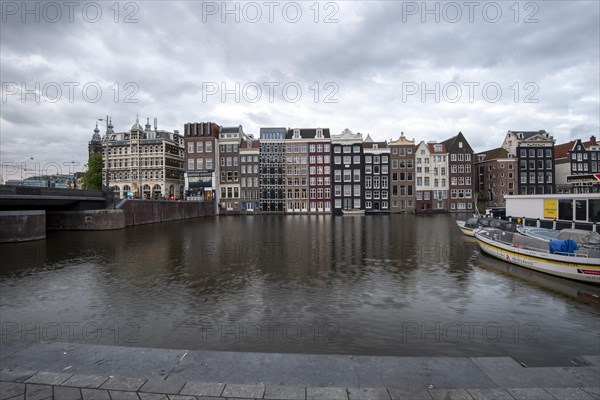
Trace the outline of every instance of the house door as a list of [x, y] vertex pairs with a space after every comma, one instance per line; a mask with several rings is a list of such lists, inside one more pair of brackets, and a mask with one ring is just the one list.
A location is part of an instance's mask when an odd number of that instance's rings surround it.
[[346, 198], [342, 201], [344, 201], [343, 208], [347, 210], [348, 209], [352, 209], [353, 207], [352, 199], [350, 198]]

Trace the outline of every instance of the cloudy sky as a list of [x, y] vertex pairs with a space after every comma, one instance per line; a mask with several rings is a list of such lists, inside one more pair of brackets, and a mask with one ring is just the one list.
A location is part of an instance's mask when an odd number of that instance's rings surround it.
[[3, 164], [27, 161], [29, 170], [36, 164], [55, 163], [66, 169], [71, 160], [82, 169], [87, 160], [87, 146], [97, 119], [110, 115], [116, 131], [129, 130], [138, 114], [141, 120], [158, 118], [158, 128], [181, 131], [185, 122], [213, 121], [225, 126], [243, 125], [245, 132], [258, 135], [260, 126], [329, 127], [334, 134], [346, 128], [383, 140], [398, 137], [401, 131], [418, 140], [442, 140], [462, 131], [477, 152], [499, 146], [507, 130], [547, 130], [561, 143], [577, 137], [599, 136], [600, 16], [598, 1], [480, 2], [309, 1], [305, 2], [171, 2], [153, 1], [76, 3], [54, 2], [17, 2], [3, 2], [0, 41], [2, 93], [0, 153]]

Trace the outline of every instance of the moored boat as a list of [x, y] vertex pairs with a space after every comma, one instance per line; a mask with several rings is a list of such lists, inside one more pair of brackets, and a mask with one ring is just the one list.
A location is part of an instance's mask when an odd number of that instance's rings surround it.
[[457, 220], [456, 223], [460, 229], [463, 234], [467, 236], [474, 237], [474, 231], [480, 227], [478, 223], [479, 218], [469, 218], [469, 219], [465, 221], [461, 220]]
[[345, 209], [341, 211], [343, 215], [352, 216], [356, 216], [365, 215], [365, 210], [357, 209]]
[[585, 282], [600, 284], [600, 251], [593, 249], [579, 247], [573, 240], [554, 240], [550, 242], [516, 233], [493, 228], [482, 228], [475, 231], [475, 236], [478, 240], [481, 250], [494, 257], [517, 265], [553, 275]]

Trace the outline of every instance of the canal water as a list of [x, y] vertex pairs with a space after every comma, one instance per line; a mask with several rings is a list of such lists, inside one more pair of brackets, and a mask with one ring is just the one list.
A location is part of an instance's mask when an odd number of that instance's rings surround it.
[[0, 295], [1, 343], [5, 355], [34, 342], [77, 342], [116, 345], [206, 350], [412, 356], [508, 356], [528, 365], [567, 365], [575, 356], [600, 354], [600, 288], [556, 278], [515, 267], [480, 253], [475, 240], [462, 236], [450, 215], [419, 216], [407, 215], [375, 216], [272, 216], [218, 217], [133, 227], [110, 232], [50, 232], [45, 241], [1, 245]]

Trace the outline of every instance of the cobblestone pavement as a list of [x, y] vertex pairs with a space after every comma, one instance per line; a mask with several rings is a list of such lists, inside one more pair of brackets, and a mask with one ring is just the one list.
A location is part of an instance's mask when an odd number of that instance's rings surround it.
[[0, 348], [0, 399], [39, 400], [43, 399], [154, 400], [266, 399], [275, 400], [536, 400], [600, 400], [600, 356], [578, 356], [567, 366], [527, 367], [508, 357], [404, 357], [196, 351], [54, 342], [33, 344], [16, 350], [5, 345]]
[[283, 400], [426, 400], [594, 400], [600, 399], [600, 387], [564, 388], [502, 388], [480, 389], [443, 389], [414, 387], [410, 389], [384, 388], [275, 386], [261, 385], [191, 382], [153, 377], [148, 379], [108, 376], [86, 375], [12, 369], [2, 369], [0, 373], [0, 399], [115, 400], [217, 400], [260, 399]]

